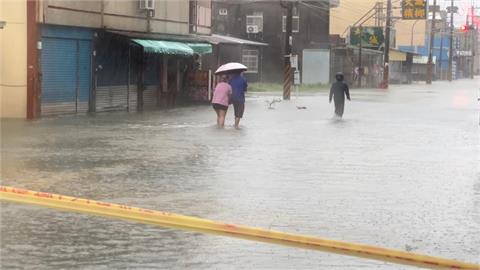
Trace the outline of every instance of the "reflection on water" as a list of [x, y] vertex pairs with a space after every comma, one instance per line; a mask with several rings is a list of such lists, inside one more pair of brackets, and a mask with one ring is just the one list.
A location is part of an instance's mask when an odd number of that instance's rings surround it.
[[[261, 96], [248, 101], [242, 130], [233, 130], [233, 112], [229, 111], [226, 130], [216, 130], [214, 112], [208, 105], [134, 114], [118, 113], [44, 119], [32, 122], [6, 120], [2, 122], [1, 184], [95, 199], [243, 224], [407, 250], [479, 263], [480, 225], [479, 135], [474, 101], [453, 108], [458, 96], [476, 98], [472, 82], [464, 80], [461, 94], [446, 86], [424, 89], [404, 86], [388, 91], [352, 91], [352, 102], [347, 102], [344, 120], [332, 120], [333, 108], [324, 94], [276, 104], [275, 110], [269, 110]], [[162, 269], [332, 269], [406, 269], [406, 267], [341, 256], [179, 231], [10, 203], [1, 203], [1, 269], [124, 269], [129, 268]], [[298, 111], [297, 104], [308, 108]]]

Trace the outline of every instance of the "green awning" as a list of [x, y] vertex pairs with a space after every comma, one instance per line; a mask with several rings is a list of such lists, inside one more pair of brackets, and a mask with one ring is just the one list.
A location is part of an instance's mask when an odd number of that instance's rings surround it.
[[136, 39], [131, 40], [140, 45], [144, 48], [144, 52], [149, 53], [153, 53], [173, 55], [178, 55], [191, 56], [194, 54], [194, 50], [191, 47], [184, 43], [179, 42], [167, 41], [154, 40]]
[[192, 48], [195, 53], [200, 54], [207, 54], [212, 53], [212, 45], [207, 43], [187, 43], [188, 46]]

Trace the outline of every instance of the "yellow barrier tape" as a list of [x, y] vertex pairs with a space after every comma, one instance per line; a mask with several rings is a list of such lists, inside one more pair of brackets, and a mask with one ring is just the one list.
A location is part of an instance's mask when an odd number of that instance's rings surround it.
[[185, 230], [233, 237], [256, 241], [340, 254], [388, 262], [434, 269], [471, 269], [480, 270], [480, 265], [401, 251], [359, 244], [344, 242], [301, 235], [230, 224], [192, 217], [117, 204], [97, 201], [49, 193], [28, 190], [11, 187], [0, 186], [0, 200], [22, 203], [102, 216], [133, 221], [141, 223]]

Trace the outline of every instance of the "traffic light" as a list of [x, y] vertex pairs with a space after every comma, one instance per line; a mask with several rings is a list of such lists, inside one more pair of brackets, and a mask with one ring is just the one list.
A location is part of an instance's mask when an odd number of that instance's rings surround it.
[[460, 31], [462, 32], [466, 32], [470, 30], [475, 30], [474, 25], [461, 25], [460, 27]]

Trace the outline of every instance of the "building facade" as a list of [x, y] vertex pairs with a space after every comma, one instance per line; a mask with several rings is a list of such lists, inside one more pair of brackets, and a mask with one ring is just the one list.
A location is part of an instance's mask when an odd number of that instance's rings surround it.
[[[257, 49], [253, 48], [244, 50], [242, 59], [249, 59], [249, 64], [258, 72], [262, 71], [262, 80], [268, 82], [281, 82], [283, 78], [283, 72], [285, 36], [286, 9], [282, 2], [270, 0], [262, 1], [237, 1], [215, 0], [213, 4], [213, 32], [220, 35], [231, 36], [268, 44], [263, 50], [263, 54]], [[307, 49], [323, 49], [329, 51], [329, 1], [304, 1], [295, 5], [293, 13], [293, 53], [298, 55], [300, 69], [301, 69], [303, 52]], [[258, 67], [260, 54], [262, 58], [262, 66]], [[246, 74], [254, 79], [258, 74]]]
[[[371, 0], [364, 0], [360, 1], [354, 0], [342, 0], [337, 7], [331, 8], [330, 21], [330, 34], [343, 37], [347, 36], [349, 27], [360, 21], [364, 21], [362, 18], [366, 19], [363, 26], [376, 26], [385, 27], [386, 9], [385, 1]], [[392, 1], [392, 17], [394, 18], [392, 22], [395, 33], [395, 46], [420, 46], [424, 45], [426, 34], [425, 30], [427, 29], [426, 20], [404, 20], [398, 19], [401, 15], [401, 8], [400, 10], [401, 1]]]
[[[19, 14], [26, 14], [26, 22], [33, 21], [32, 25], [28, 27], [30, 33], [23, 34], [27, 47], [21, 55], [27, 57], [29, 70], [26, 76], [20, 72], [23, 68], [12, 66], [15, 60], [2, 57], [2, 66], [12, 67], [9, 71], [27, 79], [19, 80], [19, 85], [27, 83], [26, 87], [17, 87], [14, 95], [4, 85], [11, 87], [12, 83], [3, 83], [8, 78], [2, 74], [2, 102], [10, 105], [12, 99], [22, 102], [25, 109], [14, 112], [11, 108], [2, 106], [2, 117], [23, 117], [32, 118], [55, 114], [97, 112], [115, 110], [135, 110], [149, 107], [168, 106], [176, 103], [180, 97], [189, 95], [181, 92], [188, 87], [184, 83], [188, 73], [196, 72], [194, 67], [199, 55], [211, 52], [211, 46], [198, 37], [211, 34], [211, 0], [184, 0], [174, 1], [152, 0], [130, 0], [124, 1], [104, 0], [82, 1], [46, 0], [26, 1], [3, 1], [2, 15], [7, 10], [13, 10], [9, 5], [14, 5]], [[22, 32], [9, 27], [9, 22], [2, 32], [2, 54], [8, 55], [13, 49], [3, 45], [13, 32], [20, 38]], [[22, 6], [20, 2], [29, 3]]]
[[6, 23], [0, 31], [0, 118], [25, 118], [27, 111], [27, 40], [27, 5], [26, 1], [0, 1], [0, 20]]

